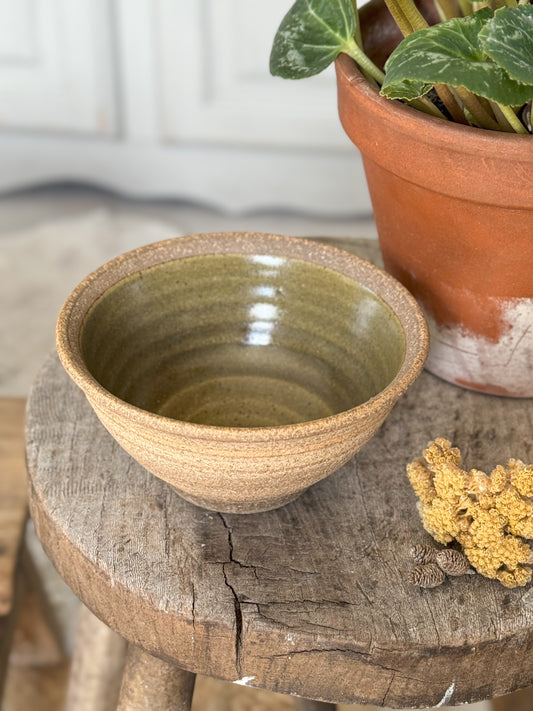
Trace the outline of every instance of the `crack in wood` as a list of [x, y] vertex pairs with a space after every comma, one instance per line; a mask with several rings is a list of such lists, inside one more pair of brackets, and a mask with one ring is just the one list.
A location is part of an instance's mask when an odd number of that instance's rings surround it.
[[[248, 604], [255, 605], [258, 615], [274, 625], [283, 625], [283, 627], [289, 630], [293, 629], [298, 630], [302, 630], [302, 623], [299, 619], [293, 626], [285, 619], [281, 620], [274, 615], [268, 615], [266, 611], [262, 608], [268, 607], [271, 605], [279, 612], [290, 612], [294, 611], [294, 606], [285, 608], [278, 609], [275, 607], [275, 603], [258, 603], [257, 601], [247, 600], [241, 600], [241, 604]], [[341, 633], [344, 631], [331, 626], [333, 625], [324, 624], [315, 621], [307, 620], [306, 623], [307, 628], [316, 628], [330, 632]]]
[[420, 684], [425, 684], [426, 680], [400, 673], [397, 669], [381, 664], [371, 657], [371, 654], [364, 651], [338, 647], [325, 647], [321, 648], [297, 649], [281, 653], [277, 653], [266, 656], [257, 655], [257, 659], [264, 659], [287, 658], [304, 654], [327, 654], [336, 652], [344, 655], [358, 658], [365, 664], [369, 664], [384, 671], [389, 672], [393, 675], [384, 698], [386, 697], [395, 678], [418, 682]]
[[368, 656], [365, 652], [360, 652], [338, 647], [328, 647], [326, 648], [292, 649], [286, 652], [277, 653], [266, 656], [257, 655], [257, 658], [262, 659], [288, 658], [304, 654], [323, 654], [337, 652], [342, 654], [353, 655], [365, 658]]
[[[333, 600], [325, 598], [319, 599], [311, 599], [299, 597], [295, 597], [291, 599], [271, 600], [258, 602], [258, 601], [247, 600], [247, 602], [255, 602], [258, 604], [276, 607], [283, 605], [289, 606], [284, 610], [287, 611], [291, 611], [295, 605], [299, 605], [304, 604], [314, 606], [324, 606], [345, 608], [346, 607], [355, 606], [354, 602], [343, 600]], [[279, 611], [284, 611], [283, 609]]]
[[[223, 562], [222, 568], [225, 585], [229, 588], [233, 596], [234, 601], [235, 623], [236, 634], [235, 635], [235, 659], [238, 678], [243, 678], [242, 669], [242, 640], [243, 618], [240, 599], [235, 589], [229, 581], [226, 570], [227, 562]], [[218, 514], [227, 533], [229, 553], [229, 563], [239, 563], [233, 559], [233, 550], [232, 529], [227, 523], [222, 513], [219, 512]]]
[[194, 583], [192, 583], [192, 597], [191, 612], [192, 618], [193, 632], [196, 631], [196, 592]]
[[387, 706], [386, 705], [386, 700], [389, 694], [391, 688], [396, 676], [396, 674], [393, 670], [391, 677], [386, 690], [384, 694], [380, 705], [383, 707]]
[[169, 525], [168, 516], [168, 492], [166, 491], [161, 497], [161, 506], [163, 514], [165, 531], [164, 543], [165, 547], [165, 556], [168, 561], [171, 549], [171, 530]]
[[439, 647], [442, 646], [440, 640], [439, 630], [437, 622], [435, 618], [434, 613], [432, 609], [430, 600], [426, 598], [428, 613], [429, 611], [429, 617], [431, 618], [435, 632], [437, 644]]

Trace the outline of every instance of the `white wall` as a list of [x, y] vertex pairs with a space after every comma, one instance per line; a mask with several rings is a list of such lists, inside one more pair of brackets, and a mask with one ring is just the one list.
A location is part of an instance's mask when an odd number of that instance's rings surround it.
[[0, 191], [45, 181], [70, 180], [89, 181], [134, 195], [172, 197], [205, 201], [229, 210], [272, 207], [285, 207], [324, 213], [370, 212], [370, 206], [358, 153], [344, 135], [337, 117], [335, 81], [332, 68], [319, 77], [295, 83], [269, 76], [268, 61], [273, 34], [292, 0], [84, 0], [0, 0]]

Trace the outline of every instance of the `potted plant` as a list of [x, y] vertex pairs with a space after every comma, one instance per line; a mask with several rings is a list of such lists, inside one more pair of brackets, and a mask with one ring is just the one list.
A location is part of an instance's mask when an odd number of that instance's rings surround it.
[[282, 22], [274, 40], [271, 58], [271, 73], [289, 78], [301, 78], [317, 73], [336, 60], [340, 120], [348, 134], [362, 154], [385, 266], [416, 295], [425, 311], [433, 337], [427, 369], [451, 382], [487, 393], [533, 397], [533, 138], [531, 126], [531, 100], [533, 96], [533, 5], [515, 0], [494, 0], [470, 3], [466, 0], [432, 0], [421, 9], [411, 0], [373, 0], [359, 12], [353, 0], [297, 0]]

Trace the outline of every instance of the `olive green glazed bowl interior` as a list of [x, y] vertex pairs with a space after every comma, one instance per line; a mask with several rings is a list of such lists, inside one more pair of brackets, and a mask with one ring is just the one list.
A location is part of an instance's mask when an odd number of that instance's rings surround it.
[[250, 512], [279, 507], [342, 465], [373, 435], [397, 399], [419, 374], [427, 354], [428, 338], [424, 319], [413, 298], [396, 280], [364, 260], [332, 247], [302, 239], [260, 234], [221, 233], [188, 236], [146, 246], [116, 258], [86, 278], [69, 297], [60, 314], [57, 330], [57, 348], [66, 371], [84, 391], [104, 426], [139, 463], [174, 487], [185, 498], [203, 507], [223, 511]]

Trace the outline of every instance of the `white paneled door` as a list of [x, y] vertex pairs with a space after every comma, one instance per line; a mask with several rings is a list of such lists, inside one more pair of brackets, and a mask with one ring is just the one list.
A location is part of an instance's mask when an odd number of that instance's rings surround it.
[[269, 76], [269, 54], [276, 28], [293, 0], [59, 0], [0, 0], [0, 191], [51, 181], [75, 180], [89, 182], [141, 197], [166, 197], [204, 202], [228, 210], [283, 208], [326, 213], [370, 212], [370, 205], [360, 157], [343, 133], [337, 114], [335, 81], [332, 68], [321, 76], [295, 83]]
[[303, 81], [288, 81], [272, 77], [269, 72], [269, 58], [272, 41], [278, 25], [291, 3], [287, 0], [271, 0], [264, 2], [249, 0], [197, 0], [190, 2], [171, 0], [159, 0], [160, 53], [164, 108], [163, 123], [165, 139], [178, 142], [205, 142], [243, 144], [279, 147], [348, 150], [349, 143], [340, 126], [337, 114], [335, 81], [332, 67], [322, 75]]
[[111, 28], [111, 15], [108, 0], [0, 0], [0, 127], [4, 129], [56, 131], [84, 134], [111, 135], [114, 130], [113, 67], [110, 60], [111, 54], [110, 32]]

